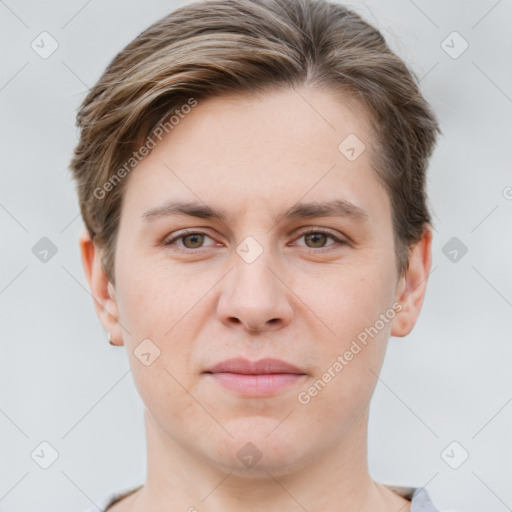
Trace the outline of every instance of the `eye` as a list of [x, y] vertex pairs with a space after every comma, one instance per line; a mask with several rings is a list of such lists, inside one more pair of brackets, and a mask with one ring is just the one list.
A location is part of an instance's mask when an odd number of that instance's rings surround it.
[[[321, 249], [335, 245], [342, 244], [346, 244], [346, 241], [338, 237], [329, 231], [323, 230], [316, 228], [301, 233], [298, 239], [304, 238], [305, 246], [311, 249]], [[330, 244], [325, 245], [329, 238], [335, 242]]]
[[[215, 243], [212, 238], [202, 232], [194, 231], [192, 232], [186, 232], [165, 241], [164, 245], [168, 246], [175, 245], [182, 250], [190, 250], [199, 249], [205, 246], [203, 244], [205, 241], [205, 239], [209, 239]], [[176, 244], [173, 242], [182, 242]]]
[[[205, 233], [198, 231], [187, 231], [177, 235], [164, 241], [164, 246], [174, 246], [179, 250], [188, 251], [192, 251], [206, 247], [214, 246], [218, 243]], [[346, 241], [329, 231], [317, 228], [303, 231], [296, 240], [304, 239], [306, 247], [310, 249], [322, 249], [330, 247], [334, 245], [347, 244]], [[204, 245], [208, 238], [212, 243], [208, 245]], [[326, 244], [330, 238], [334, 242], [330, 244]]]

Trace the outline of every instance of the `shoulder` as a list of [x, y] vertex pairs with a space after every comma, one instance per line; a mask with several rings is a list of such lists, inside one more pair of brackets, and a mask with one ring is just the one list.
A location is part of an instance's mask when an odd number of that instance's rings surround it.
[[385, 485], [389, 488], [403, 497], [411, 501], [411, 505], [410, 512], [441, 512], [433, 503], [428, 493], [425, 488], [420, 488], [400, 486]]
[[142, 484], [140, 486], [119, 492], [114, 493], [104, 499], [99, 503], [95, 504], [94, 508], [90, 508], [87, 512], [98, 512], [98, 508], [101, 512], [105, 512], [118, 502], [134, 493], [142, 487]]
[[412, 503], [410, 512], [441, 512], [434, 505], [427, 491], [423, 488], [415, 488], [413, 490]]

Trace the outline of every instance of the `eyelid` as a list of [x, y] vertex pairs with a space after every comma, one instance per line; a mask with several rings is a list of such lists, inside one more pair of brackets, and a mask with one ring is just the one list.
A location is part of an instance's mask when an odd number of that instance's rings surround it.
[[298, 229], [298, 234], [302, 235], [307, 234], [311, 232], [320, 232], [328, 234], [338, 238], [342, 235], [340, 235], [336, 232], [328, 228], [324, 228], [315, 226], [309, 226]]

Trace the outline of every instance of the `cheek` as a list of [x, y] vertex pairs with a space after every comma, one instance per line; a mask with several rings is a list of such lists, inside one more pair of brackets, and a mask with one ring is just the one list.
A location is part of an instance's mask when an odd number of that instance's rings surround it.
[[169, 389], [176, 391], [177, 382], [172, 376], [182, 382], [187, 369], [187, 363], [190, 359], [191, 344], [187, 342], [188, 336], [183, 330], [188, 326], [185, 315], [190, 308], [188, 299], [184, 301], [184, 294], [177, 290], [176, 281], [170, 277], [170, 273], [158, 273], [148, 265], [139, 265], [136, 258], [124, 261], [119, 268], [117, 288], [118, 298], [119, 321], [124, 327], [123, 338], [136, 386], [144, 402], [149, 406], [162, 400], [168, 403], [169, 397], [164, 396]]
[[366, 265], [364, 272], [358, 269], [347, 272], [333, 272], [328, 278], [318, 279], [301, 288], [300, 294], [313, 312], [309, 317], [323, 334], [319, 336], [316, 348], [320, 356], [320, 365], [310, 388], [305, 390], [304, 402], [310, 401], [312, 406], [321, 410], [328, 410], [335, 403], [337, 408], [332, 412], [338, 420], [347, 419], [358, 416], [357, 411], [364, 411], [374, 390], [376, 379], [383, 361], [392, 321], [395, 315], [392, 305], [392, 280], [382, 280], [379, 268]]
[[341, 349], [361, 332], [373, 325], [379, 318], [380, 314], [385, 313], [392, 305], [393, 291], [392, 280], [381, 278], [385, 273], [375, 264], [346, 267], [341, 265], [328, 269], [322, 274], [318, 273], [313, 276], [308, 276], [304, 273], [300, 276], [296, 274], [292, 288], [308, 309], [304, 310], [311, 322], [315, 322], [319, 329], [325, 332], [325, 347], [332, 346]]
[[[154, 265], [146, 258], [135, 253], [129, 259], [125, 259], [119, 269], [119, 281], [118, 285], [121, 297], [119, 308], [120, 319], [132, 334], [128, 336], [132, 345], [137, 343], [140, 337], [153, 339], [160, 346], [173, 332], [185, 313], [201, 298], [197, 280], [193, 283], [177, 269], [172, 269], [168, 265], [162, 266]], [[179, 324], [182, 329], [184, 324]]]

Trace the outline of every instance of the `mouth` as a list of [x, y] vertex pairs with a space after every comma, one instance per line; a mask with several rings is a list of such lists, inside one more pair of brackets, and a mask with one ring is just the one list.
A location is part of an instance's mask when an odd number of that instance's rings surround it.
[[240, 358], [225, 360], [202, 373], [224, 388], [241, 396], [252, 397], [264, 397], [271, 396], [303, 381], [307, 377], [306, 373], [296, 366], [278, 359], [268, 358], [253, 362]]

